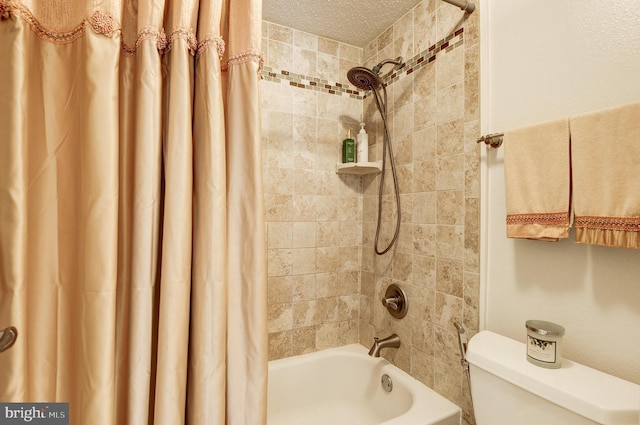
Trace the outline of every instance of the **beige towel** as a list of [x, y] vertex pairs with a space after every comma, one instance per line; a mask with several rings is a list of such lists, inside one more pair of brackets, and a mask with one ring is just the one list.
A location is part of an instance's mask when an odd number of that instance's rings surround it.
[[566, 118], [506, 132], [504, 138], [504, 158], [507, 214], [507, 238], [523, 238], [552, 241], [568, 237], [570, 222], [570, 167], [569, 122]]
[[573, 191], [577, 242], [620, 247], [640, 248], [640, 102], [574, 117], [570, 119], [572, 145]]

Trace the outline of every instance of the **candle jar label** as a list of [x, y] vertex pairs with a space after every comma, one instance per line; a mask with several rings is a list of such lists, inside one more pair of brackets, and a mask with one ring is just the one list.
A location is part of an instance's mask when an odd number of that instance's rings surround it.
[[547, 363], [556, 363], [556, 342], [543, 340], [528, 335], [527, 354], [530, 357], [536, 360]]

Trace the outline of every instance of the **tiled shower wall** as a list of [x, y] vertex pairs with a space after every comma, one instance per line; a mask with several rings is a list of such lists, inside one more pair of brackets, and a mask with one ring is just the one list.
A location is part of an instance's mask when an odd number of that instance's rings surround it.
[[[453, 320], [463, 324], [469, 337], [478, 331], [479, 265], [479, 147], [476, 142], [479, 135], [479, 74], [478, 11], [466, 17], [457, 7], [431, 0], [420, 4], [372, 42], [364, 51], [364, 62], [368, 68], [388, 57], [403, 56], [409, 63], [399, 72], [400, 78], [388, 87], [389, 117], [401, 197], [401, 229], [398, 243], [393, 250], [379, 257], [373, 251], [378, 201], [378, 177], [363, 178], [363, 261], [361, 275], [360, 340], [366, 345], [376, 336], [385, 337], [395, 331], [404, 342], [398, 350], [389, 350], [384, 354], [400, 367], [465, 409], [465, 421], [473, 423], [466, 379], [462, 372], [456, 331]], [[387, 286], [395, 282], [406, 290], [410, 303], [408, 317], [401, 320], [393, 319], [380, 303]], [[383, 129], [373, 98], [369, 95], [364, 102], [364, 121], [374, 124], [376, 145], [370, 154], [376, 159], [381, 158]], [[395, 222], [390, 172], [388, 173], [382, 215], [384, 220], [380, 238], [382, 247], [390, 238]]]
[[[457, 8], [435, 0], [425, 0], [362, 49], [265, 22], [263, 44], [266, 60], [263, 75], [263, 123], [269, 276], [269, 305], [270, 359], [279, 358], [354, 342], [369, 346], [374, 336], [385, 337], [395, 331], [403, 340], [400, 349], [383, 350], [383, 354], [404, 370], [464, 408], [466, 421], [473, 424], [467, 386], [459, 362], [459, 354], [453, 319], [464, 324], [469, 338], [478, 328], [479, 266], [479, 145], [479, 73], [478, 12], [466, 16]], [[336, 162], [340, 160], [340, 146], [348, 127], [355, 133], [363, 116], [369, 135], [371, 160], [381, 159], [383, 126], [372, 96], [349, 86], [345, 75], [349, 68], [364, 64], [370, 68], [383, 59], [402, 56], [408, 64], [388, 82], [388, 121], [393, 141], [401, 200], [401, 226], [398, 244], [384, 256], [376, 256], [373, 249], [377, 212], [380, 175], [359, 177], [334, 174]], [[379, 303], [385, 288], [394, 281], [407, 291], [410, 305], [407, 318], [394, 320]], [[394, 230], [395, 212], [390, 170], [385, 177], [380, 245], [385, 245]]]
[[362, 99], [342, 87], [348, 69], [362, 63], [362, 49], [263, 21], [263, 50], [265, 57], [262, 86], [263, 146], [268, 253], [269, 341], [270, 358], [275, 359], [341, 345], [358, 342], [362, 224], [362, 181], [360, 177], [336, 175], [335, 168], [341, 154], [341, 141], [362, 117]]

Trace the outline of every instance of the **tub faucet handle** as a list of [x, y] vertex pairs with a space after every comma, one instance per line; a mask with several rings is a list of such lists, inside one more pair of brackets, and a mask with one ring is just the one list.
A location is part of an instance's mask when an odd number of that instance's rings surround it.
[[399, 285], [392, 283], [387, 289], [383, 298], [382, 299], [382, 304], [394, 318], [401, 319], [406, 316], [408, 309], [408, 300], [405, 292]]
[[391, 297], [382, 299], [382, 303], [384, 307], [391, 308], [396, 311], [400, 309], [399, 305], [401, 302], [400, 298], [396, 296], [397, 297]]

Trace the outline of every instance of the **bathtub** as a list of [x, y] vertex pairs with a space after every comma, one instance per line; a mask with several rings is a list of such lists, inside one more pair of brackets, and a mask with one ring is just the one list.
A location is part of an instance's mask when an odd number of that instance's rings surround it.
[[[373, 358], [367, 355], [367, 349], [358, 344], [341, 347], [269, 362], [268, 397], [268, 425], [460, 425], [460, 408], [382, 358]], [[381, 382], [385, 373], [391, 380], [393, 389], [389, 392], [384, 390]]]

